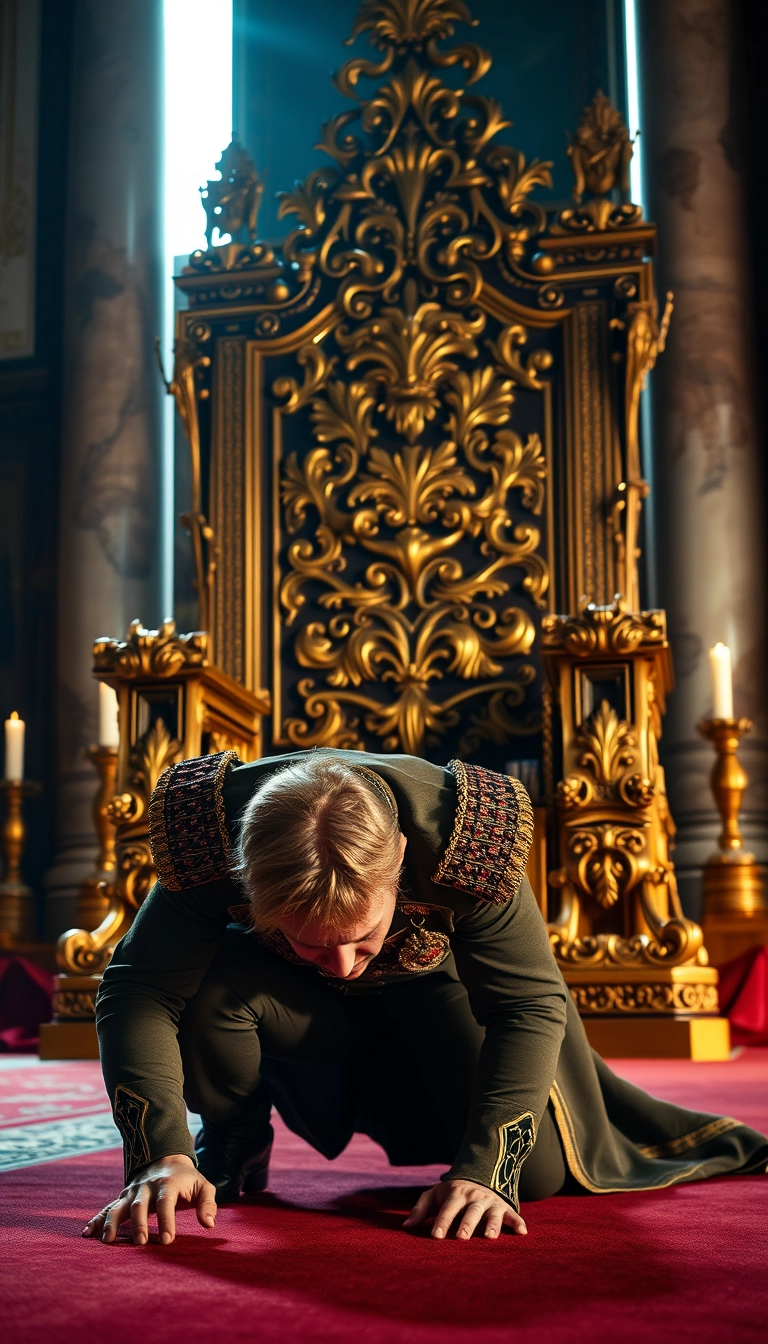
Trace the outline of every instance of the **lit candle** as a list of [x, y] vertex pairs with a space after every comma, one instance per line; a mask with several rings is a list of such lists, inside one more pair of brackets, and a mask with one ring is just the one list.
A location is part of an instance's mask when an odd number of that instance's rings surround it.
[[722, 643], [718, 642], [715, 647], [709, 650], [709, 656], [713, 695], [713, 719], [733, 719], [733, 701], [730, 648]]
[[22, 781], [24, 772], [24, 747], [25, 725], [24, 721], [20, 719], [18, 713], [14, 711], [5, 722], [5, 779], [15, 781]]
[[103, 747], [119, 747], [118, 699], [113, 688], [100, 681], [99, 686], [99, 745]]

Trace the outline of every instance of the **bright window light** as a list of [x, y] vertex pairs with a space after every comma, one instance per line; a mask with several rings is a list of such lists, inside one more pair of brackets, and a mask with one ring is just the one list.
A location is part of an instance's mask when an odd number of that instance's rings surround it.
[[205, 217], [198, 189], [215, 175], [214, 166], [229, 143], [232, 130], [232, 0], [164, 0], [166, 163], [165, 169], [166, 251], [170, 257], [205, 247]]
[[[165, 223], [164, 271], [166, 279], [164, 328], [162, 346], [166, 374], [170, 376], [174, 330], [174, 288], [172, 280], [177, 258], [205, 246], [205, 216], [198, 189], [216, 175], [215, 165], [230, 141], [232, 130], [232, 0], [164, 0], [165, 94], [165, 148], [164, 193]], [[173, 613], [173, 557], [175, 520], [174, 481], [174, 406], [169, 397], [166, 407], [162, 483], [162, 565], [161, 598], [163, 616]]]
[[631, 201], [644, 207], [642, 164], [642, 136], [637, 134], [641, 127], [641, 117], [636, 22], [636, 0], [624, 0], [626, 69], [629, 128], [630, 134], [634, 141], [634, 152], [630, 166]]

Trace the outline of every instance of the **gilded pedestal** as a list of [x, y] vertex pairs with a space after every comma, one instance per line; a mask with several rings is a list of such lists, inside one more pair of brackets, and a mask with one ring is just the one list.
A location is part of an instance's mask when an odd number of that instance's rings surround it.
[[177, 635], [172, 620], [157, 630], [146, 630], [136, 620], [125, 641], [102, 639], [94, 644], [94, 675], [110, 684], [118, 694], [120, 733], [115, 791], [107, 812], [115, 829], [115, 865], [113, 877], [103, 888], [107, 911], [97, 929], [75, 928], [60, 937], [56, 956], [62, 972], [57, 978], [54, 1021], [42, 1029], [40, 1051], [43, 1058], [92, 1057], [97, 1053], [93, 1005], [99, 982], [116, 943], [125, 932], [156, 879], [149, 845], [148, 810], [151, 794], [162, 771], [179, 760], [234, 748], [244, 762], [260, 755], [262, 715], [270, 708], [268, 696], [251, 693], [208, 662], [206, 632]]
[[560, 707], [563, 749], [563, 777], [557, 788], [557, 824], [560, 867], [550, 874], [550, 884], [559, 895], [559, 908], [549, 928], [552, 946], [594, 1047], [604, 1054], [723, 1059], [729, 1056], [728, 1022], [718, 1016], [717, 972], [709, 966], [701, 928], [682, 914], [670, 852], [674, 834], [658, 752], [665, 698], [673, 680], [664, 612], [633, 612], [619, 599], [609, 606], [583, 605], [578, 616], [544, 618], [544, 655], [548, 675]]

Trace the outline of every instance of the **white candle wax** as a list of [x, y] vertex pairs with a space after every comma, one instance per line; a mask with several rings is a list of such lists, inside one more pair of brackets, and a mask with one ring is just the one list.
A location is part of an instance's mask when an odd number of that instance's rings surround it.
[[22, 781], [24, 772], [24, 748], [25, 724], [14, 711], [5, 723], [5, 776], [6, 780]]
[[100, 681], [99, 686], [99, 746], [118, 748], [119, 742], [118, 703], [116, 693], [113, 688]]
[[713, 719], [733, 719], [733, 701], [730, 648], [720, 642], [709, 651], [710, 668], [712, 680], [713, 702]]

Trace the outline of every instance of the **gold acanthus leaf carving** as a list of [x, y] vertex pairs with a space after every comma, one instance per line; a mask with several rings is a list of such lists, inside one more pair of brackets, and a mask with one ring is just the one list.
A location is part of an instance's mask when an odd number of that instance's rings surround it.
[[351, 372], [366, 363], [374, 365], [369, 374], [370, 384], [384, 384], [384, 406], [387, 419], [394, 422], [396, 432], [412, 444], [423, 435], [425, 420], [433, 420], [439, 404], [439, 383], [459, 369], [452, 356], [462, 355], [472, 359], [478, 357], [474, 336], [484, 328], [485, 320], [480, 312], [472, 319], [443, 310], [438, 303], [424, 303], [412, 314], [397, 308], [384, 308], [376, 318], [351, 330], [341, 326], [337, 332], [338, 343], [347, 353], [347, 366]]
[[557, 787], [560, 804], [566, 809], [582, 808], [597, 800], [619, 800], [634, 808], [648, 807], [654, 796], [654, 782], [632, 768], [636, 764], [638, 750], [637, 737], [630, 725], [621, 719], [604, 699], [590, 718], [574, 735], [574, 747], [578, 770], [566, 776]]
[[612, 908], [643, 876], [636, 857], [644, 850], [645, 840], [642, 831], [630, 827], [605, 824], [573, 832], [570, 837], [569, 850], [577, 862], [577, 877], [580, 888], [589, 894], [605, 909]]
[[114, 797], [108, 808], [108, 815], [118, 830], [118, 844], [121, 830], [134, 826], [145, 817], [151, 796], [161, 774], [171, 765], [183, 758], [183, 745], [171, 736], [162, 718], [158, 718], [133, 747], [130, 758], [131, 770], [130, 789]]
[[[466, 5], [443, 0], [392, 0], [361, 7], [353, 33], [367, 32], [379, 58], [352, 57], [334, 79], [338, 89], [357, 104], [324, 124], [318, 147], [333, 157], [340, 169], [316, 170], [292, 192], [280, 193], [280, 216], [296, 215], [297, 225], [285, 240], [282, 258], [286, 290], [272, 306], [285, 308], [303, 301], [315, 273], [339, 281], [338, 304], [347, 315], [361, 320], [371, 316], [376, 294], [393, 300], [412, 266], [418, 267], [423, 282], [443, 290], [448, 306], [460, 308], [476, 299], [483, 285], [481, 263], [503, 255], [510, 262], [521, 257], [526, 241], [546, 227], [545, 211], [530, 195], [537, 186], [551, 186], [550, 163], [527, 163], [521, 151], [496, 142], [498, 134], [509, 125], [497, 101], [447, 87], [434, 71], [462, 65], [471, 84], [491, 66], [488, 54], [471, 41], [444, 50], [437, 41], [452, 36], [456, 22], [473, 23]], [[369, 99], [357, 100], [360, 78], [380, 80], [391, 73]], [[415, 437], [419, 410], [409, 416], [412, 405], [397, 411]]]
[[[535, 634], [529, 606], [544, 608], [550, 578], [541, 543], [548, 462], [538, 433], [519, 434], [508, 424], [517, 389], [544, 394], [551, 353], [528, 349], [528, 332], [517, 322], [487, 332], [488, 317], [478, 301], [488, 281], [488, 264], [517, 265], [530, 238], [546, 229], [545, 211], [530, 195], [551, 184], [550, 163], [532, 162], [498, 138], [508, 124], [497, 101], [444, 85], [439, 72], [461, 66], [470, 85], [488, 71], [489, 55], [471, 41], [448, 46], [458, 23], [473, 23], [464, 0], [363, 0], [352, 35], [368, 34], [374, 58], [352, 57], [334, 79], [338, 90], [355, 103], [323, 126], [320, 147], [336, 162], [280, 196], [279, 214], [296, 220], [279, 257], [280, 296], [263, 304], [274, 323], [279, 310], [305, 303], [313, 284], [334, 292], [332, 324], [297, 356], [303, 378], [281, 377], [272, 386], [283, 416], [303, 413], [312, 441], [281, 462], [281, 506], [286, 542], [280, 598], [285, 628], [295, 628], [295, 657], [310, 674], [297, 685], [306, 719], [290, 719], [283, 727], [290, 742], [360, 746], [364, 727], [388, 745], [417, 752], [459, 720], [465, 700], [484, 698], [470, 730], [500, 741], [511, 731], [533, 731], [533, 716], [513, 718], [530, 682], [530, 668], [508, 662], [528, 654]], [[358, 92], [367, 78], [378, 82], [368, 98]], [[511, 593], [518, 584], [529, 601], [517, 605]]]
[[[531, 618], [520, 607], [494, 605], [510, 591], [514, 570], [536, 602], [542, 605], [549, 580], [537, 526], [510, 522], [512, 492], [530, 514], [541, 512], [547, 469], [540, 439], [532, 433], [525, 442], [506, 425], [514, 398], [512, 381], [490, 368], [466, 372], [455, 359], [474, 356], [487, 318], [480, 312], [464, 317], [431, 303], [414, 308], [410, 294], [403, 309], [387, 308], [380, 317], [336, 332], [347, 371], [364, 375], [348, 384], [330, 375], [337, 367], [328, 359], [322, 381], [314, 354], [302, 358], [313, 393], [309, 402], [314, 444], [302, 454], [291, 453], [284, 463], [281, 490], [287, 534], [305, 533], [289, 543], [280, 597], [289, 627], [309, 600], [329, 613], [328, 620], [310, 620], [297, 633], [294, 650], [299, 666], [324, 674], [327, 690], [308, 677], [298, 685], [313, 727], [293, 717], [284, 726], [289, 741], [302, 745], [359, 745], [362, 739], [349, 716], [362, 714], [366, 729], [381, 737], [386, 748], [416, 752], [459, 719], [459, 705], [478, 694], [492, 697], [482, 731], [502, 741], [504, 731], [535, 731], [530, 721], [511, 721], [507, 707], [521, 702], [531, 669], [508, 676], [506, 660], [529, 652], [536, 634]], [[286, 398], [289, 415], [308, 402], [294, 381], [283, 379], [272, 390]], [[428, 688], [446, 677], [474, 684], [438, 703]], [[360, 689], [372, 682], [393, 689], [395, 701], [387, 707]], [[360, 575], [346, 577], [351, 548], [371, 559]], [[401, 447], [382, 441], [387, 421], [399, 436]], [[430, 421], [437, 441], [424, 445], [420, 439]], [[459, 559], [456, 548], [477, 545]]]

